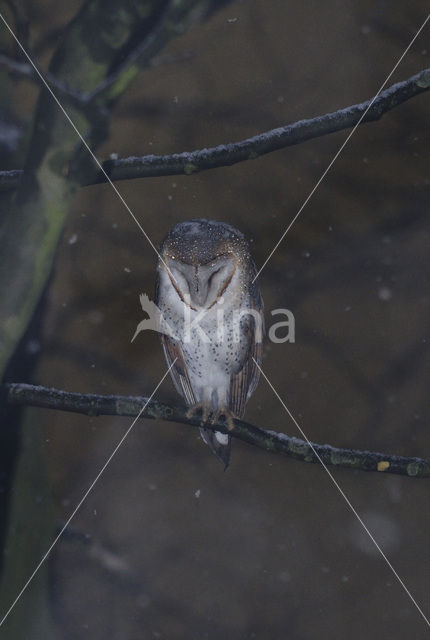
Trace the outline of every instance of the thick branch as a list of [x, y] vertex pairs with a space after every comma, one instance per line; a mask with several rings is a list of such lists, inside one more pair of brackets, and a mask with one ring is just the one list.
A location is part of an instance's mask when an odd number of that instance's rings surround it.
[[[311, 447], [316, 451], [325, 464], [334, 466], [367, 471], [376, 471], [423, 478], [430, 477], [430, 459], [400, 456], [374, 452], [338, 448], [327, 445], [313, 444], [312, 447], [305, 441], [269, 430], [265, 430], [242, 421], [234, 420], [234, 430], [228, 432], [224, 422], [205, 426], [223, 432], [267, 451], [281, 453], [298, 461], [317, 463], [318, 459]], [[6, 402], [14, 405], [31, 406], [78, 413], [93, 416], [103, 415], [134, 416], [138, 415], [148, 398], [137, 396], [101, 395], [75, 393], [26, 384], [9, 383], [0, 388]], [[199, 427], [200, 423], [199, 418], [187, 418], [186, 407], [171, 406], [155, 401], [150, 401], [142, 414], [145, 418], [166, 420]]]
[[[148, 177], [189, 174], [205, 170], [231, 165], [267, 154], [285, 147], [292, 146], [308, 140], [352, 127], [358, 122], [369, 106], [371, 99], [362, 103], [350, 106], [328, 114], [309, 119], [301, 120], [289, 125], [277, 128], [238, 142], [225, 144], [212, 148], [161, 156], [152, 155], [105, 160], [103, 166], [112, 181]], [[402, 82], [396, 83], [381, 93], [361, 122], [377, 121], [386, 113], [408, 100], [430, 89], [430, 69], [426, 69]], [[14, 188], [18, 185], [21, 173], [19, 170], [12, 172], [0, 172], [0, 190]], [[105, 183], [106, 178], [101, 172], [85, 184]]]

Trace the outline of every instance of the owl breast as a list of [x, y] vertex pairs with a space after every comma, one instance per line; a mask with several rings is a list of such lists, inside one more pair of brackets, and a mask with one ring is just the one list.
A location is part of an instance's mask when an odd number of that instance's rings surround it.
[[175, 340], [180, 346], [192, 389], [195, 403], [201, 403], [214, 410], [229, 404], [229, 392], [231, 377], [242, 368], [249, 346], [242, 328], [247, 319], [240, 312], [244, 312], [248, 305], [247, 295], [241, 293], [241, 287], [235, 287], [235, 281], [232, 282], [232, 291], [237, 290], [236, 294], [231, 294], [205, 312], [193, 310], [181, 300], [162, 274], [167, 282], [159, 298], [158, 305], [166, 322], [172, 329], [175, 335]]

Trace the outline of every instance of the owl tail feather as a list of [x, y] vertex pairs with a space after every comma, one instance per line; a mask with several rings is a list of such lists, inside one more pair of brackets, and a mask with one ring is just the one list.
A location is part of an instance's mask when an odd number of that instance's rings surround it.
[[211, 429], [201, 428], [200, 433], [203, 440], [210, 448], [215, 455], [224, 465], [224, 470], [226, 470], [230, 463], [231, 441], [231, 437], [227, 434], [212, 430]]

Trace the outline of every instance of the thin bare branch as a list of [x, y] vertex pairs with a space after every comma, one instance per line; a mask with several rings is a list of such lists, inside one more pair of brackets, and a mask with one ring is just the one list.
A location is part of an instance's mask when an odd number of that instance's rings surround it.
[[[51, 88], [54, 89], [59, 97], [64, 98], [70, 103], [79, 108], [88, 108], [89, 104], [88, 94], [84, 92], [81, 93], [74, 90], [48, 72], [44, 72], [44, 76]], [[32, 66], [28, 63], [18, 61], [3, 54], [0, 54], [0, 70], [4, 70], [15, 76], [25, 78], [40, 83], [40, 79]]]
[[[5, 402], [16, 405], [37, 407], [79, 413], [91, 416], [107, 415], [126, 416], [136, 416], [147, 401], [145, 397], [131, 396], [84, 394], [19, 383], [7, 383], [0, 389]], [[419, 478], [430, 477], [430, 459], [407, 457], [383, 453], [339, 448], [328, 445], [313, 444], [314, 449], [327, 465], [365, 471], [375, 471], [402, 475]], [[314, 463], [319, 461], [308, 443], [300, 439], [257, 427], [240, 420], [234, 420], [234, 430], [228, 431], [224, 422], [205, 426], [231, 435], [236, 438], [270, 452], [280, 453], [299, 461]], [[172, 406], [151, 400], [141, 417], [177, 422], [195, 427], [200, 427], [199, 419], [186, 417], [187, 407]]]
[[[103, 167], [112, 181], [171, 175], [189, 175], [202, 171], [231, 165], [255, 158], [289, 146], [293, 146], [308, 140], [353, 127], [367, 109], [371, 99], [318, 117], [298, 121], [237, 142], [224, 144], [211, 148], [166, 155], [150, 155], [105, 160]], [[379, 95], [361, 123], [379, 120], [383, 115], [410, 99], [430, 89], [430, 67], [404, 81], [394, 84]], [[8, 175], [4, 180], [0, 171], [0, 190], [18, 187], [21, 172], [16, 170], [12, 179]], [[102, 183], [106, 181], [106, 177], [101, 172], [87, 184]]]
[[[292, 124], [277, 128], [238, 142], [225, 144], [212, 148], [161, 156], [152, 155], [140, 157], [121, 158], [105, 161], [104, 166], [112, 180], [117, 180], [168, 175], [192, 174], [201, 171], [234, 164], [256, 158], [282, 148], [295, 145], [311, 139], [353, 127], [359, 120], [370, 104], [371, 100], [363, 102], [317, 117], [298, 121]], [[427, 69], [404, 81], [393, 85], [378, 96], [362, 122], [378, 121], [384, 114], [410, 99], [430, 89], [430, 69]], [[105, 181], [104, 175], [98, 175], [97, 182]]]

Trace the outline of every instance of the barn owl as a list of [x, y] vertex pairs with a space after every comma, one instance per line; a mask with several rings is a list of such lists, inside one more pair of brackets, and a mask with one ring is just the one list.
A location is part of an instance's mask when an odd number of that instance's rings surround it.
[[257, 284], [252, 282], [257, 272], [247, 242], [241, 232], [226, 223], [202, 219], [196, 219], [177, 224], [169, 231], [162, 244], [158, 263], [155, 301], [165, 321], [174, 331], [174, 335], [160, 335], [167, 363], [172, 364], [171, 373], [175, 387], [189, 407], [188, 415], [201, 414], [201, 436], [226, 468], [230, 459], [231, 436], [204, 427], [210, 423], [214, 424], [223, 416], [229, 430], [233, 427], [233, 418], [242, 418], [247, 401], [257, 386], [260, 371], [254, 361], [261, 363], [263, 325], [263, 304]]

